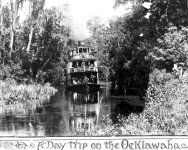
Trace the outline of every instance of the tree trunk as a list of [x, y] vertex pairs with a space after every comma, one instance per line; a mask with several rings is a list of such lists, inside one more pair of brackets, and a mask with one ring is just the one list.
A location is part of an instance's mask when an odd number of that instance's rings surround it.
[[[1, 30], [0, 37], [2, 43], [3, 43], [2, 37], [3, 31], [3, 20], [2, 7], [2, 0], [0, 0], [0, 30], [1, 28], [0, 32]], [[2, 54], [0, 50], [0, 64], [2, 59]], [[2, 44], [2, 45], [3, 45], [4, 44]]]
[[13, 28], [14, 24], [13, 26], [14, 22], [14, 7], [13, 0], [10, 0], [10, 6], [11, 4], [10, 8], [11, 6], [11, 11], [9, 12], [11, 12], [10, 16], [11, 22], [11, 31], [10, 35], [11, 33], [9, 48], [10, 48], [9, 57], [11, 58], [12, 53], [13, 49], [14, 34], [14, 26]]
[[10, 49], [9, 55], [10, 59], [13, 51], [14, 41], [15, 34], [16, 22], [18, 14], [18, 9], [19, 1], [17, 0], [15, 0], [15, 4], [14, 5], [13, 0], [10, 0], [11, 8], [11, 35], [9, 49], [10, 47]]
[[29, 53], [31, 45], [32, 38], [34, 30], [34, 27], [31, 27], [30, 34], [29, 35], [29, 39], [26, 51], [28, 52], [26, 53]]
[[0, 25], [2, 29], [3, 21], [2, 8], [2, 0], [0, 0]]
[[52, 57], [51, 55], [44, 64], [41, 69], [37, 71], [37, 76], [36, 74], [37, 80], [36, 81], [38, 82], [39, 77], [41, 73], [41, 72], [46, 65], [50, 60]]
[[[187, 1], [187, 15], [188, 13], [188, 0]], [[188, 14], [187, 16], [187, 24], [188, 22]]]
[[14, 37], [14, 30], [12, 26], [11, 29], [11, 36], [9, 48], [10, 48], [9, 57], [11, 58], [12, 53], [13, 51]]

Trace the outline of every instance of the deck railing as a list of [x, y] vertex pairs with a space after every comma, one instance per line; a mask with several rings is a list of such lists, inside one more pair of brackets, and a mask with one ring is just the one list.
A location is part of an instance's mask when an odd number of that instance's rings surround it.
[[69, 56], [69, 59], [94, 59], [95, 58], [93, 54], [76, 54], [72, 56]]
[[78, 68], [70, 68], [70, 72], [72, 73], [75, 72], [79, 72], [92, 71], [98, 71], [98, 68], [96, 67], [82, 67]]

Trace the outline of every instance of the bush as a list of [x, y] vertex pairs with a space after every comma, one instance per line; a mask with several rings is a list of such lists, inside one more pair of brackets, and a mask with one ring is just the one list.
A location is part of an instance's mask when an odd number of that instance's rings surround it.
[[45, 84], [46, 85], [36, 84], [29, 85], [25, 84], [17, 84], [16, 80], [8, 79], [5, 81], [0, 80], [0, 94], [1, 100], [0, 98], [1, 104], [2, 106], [9, 105], [14, 105], [18, 103], [22, 103], [23, 105], [26, 103], [37, 103], [37, 101], [41, 101], [44, 100], [49, 99], [51, 95], [55, 93], [57, 91], [55, 88], [51, 87], [49, 83]]
[[[144, 113], [144, 117], [150, 122], [152, 130], [158, 130], [162, 131], [163, 134], [168, 134], [172, 135], [177, 134], [187, 134], [188, 132], [188, 128], [186, 127], [188, 122], [187, 116], [188, 112], [187, 108], [188, 108], [187, 100], [188, 98], [188, 86], [187, 77], [177, 78], [174, 75], [167, 73], [164, 71], [155, 70], [151, 75], [150, 78], [149, 86], [147, 91], [147, 95], [146, 99], [147, 101]], [[161, 79], [156, 81], [156, 79], [159, 75], [162, 76]]]
[[51, 69], [47, 72], [48, 74], [48, 82], [52, 83], [54, 85], [59, 86], [64, 84], [65, 80], [65, 74], [64, 70], [61, 66], [57, 66], [55, 67], [53, 68], [55, 69]]
[[168, 73], [164, 70], [159, 70], [155, 69], [150, 75], [150, 80], [148, 86], [147, 93], [145, 97], [146, 102], [144, 111], [140, 115], [132, 114], [127, 117], [118, 117], [119, 123], [117, 124], [112, 124], [109, 119], [105, 119], [106, 124], [104, 124], [104, 128], [99, 129], [92, 131], [84, 132], [88, 135], [147, 135], [188, 135], [188, 126], [187, 128], [188, 120], [188, 81], [187, 76], [182, 77], [178, 78], [172, 73]]
[[0, 80], [4, 80], [8, 78], [11, 79], [13, 79], [19, 81], [23, 79], [24, 70], [21, 69], [21, 65], [18, 63], [16, 64], [12, 63], [8, 64], [10, 65], [5, 65], [1, 64], [0, 67]]

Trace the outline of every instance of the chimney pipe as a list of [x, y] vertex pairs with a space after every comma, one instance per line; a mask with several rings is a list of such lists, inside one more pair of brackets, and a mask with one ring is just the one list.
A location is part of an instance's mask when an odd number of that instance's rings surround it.
[[81, 46], [81, 41], [78, 41], [78, 46]]

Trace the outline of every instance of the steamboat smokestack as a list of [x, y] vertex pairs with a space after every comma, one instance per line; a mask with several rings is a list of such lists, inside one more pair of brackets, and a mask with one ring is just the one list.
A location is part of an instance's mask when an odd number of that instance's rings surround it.
[[83, 46], [84, 44], [84, 42], [82, 41], [78, 41], [78, 46]]
[[81, 46], [81, 41], [78, 41], [78, 46]]

